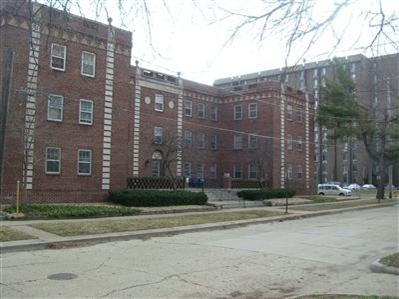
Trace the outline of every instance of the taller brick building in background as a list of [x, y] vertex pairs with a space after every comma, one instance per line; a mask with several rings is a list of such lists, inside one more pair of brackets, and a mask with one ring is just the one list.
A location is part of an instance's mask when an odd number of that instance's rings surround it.
[[171, 165], [173, 173], [178, 176], [206, 178], [207, 187], [222, 187], [225, 176], [232, 176], [233, 184], [254, 185], [261, 177], [269, 187], [291, 187], [302, 193], [314, 193], [314, 161], [313, 157], [314, 105], [313, 96], [276, 82], [257, 82], [238, 87], [208, 86], [151, 70], [141, 68], [138, 63], [131, 67], [131, 33], [108, 25], [85, 19], [34, 3], [32, 7], [21, 1], [2, 1], [0, 5], [1, 71], [1, 105], [0, 132], [1, 190], [2, 200], [12, 200], [17, 180], [23, 181], [29, 201], [51, 201], [66, 202], [103, 200], [109, 189], [126, 188], [127, 177], [156, 176], [168, 175], [160, 162], [166, 158], [169, 140], [184, 140], [184, 147], [177, 147], [176, 159]]

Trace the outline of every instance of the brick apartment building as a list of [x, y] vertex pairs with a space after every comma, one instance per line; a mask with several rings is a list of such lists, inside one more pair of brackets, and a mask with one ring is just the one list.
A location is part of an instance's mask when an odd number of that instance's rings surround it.
[[[378, 184], [377, 171], [378, 165], [372, 162], [367, 153], [362, 140], [358, 140], [349, 137], [346, 141], [335, 143], [327, 138], [327, 131], [316, 124], [314, 135], [315, 149], [315, 176], [317, 184], [329, 181], [339, 181], [345, 184], [357, 183], [362, 184], [369, 183]], [[389, 110], [394, 111], [394, 107], [398, 107], [399, 95], [399, 53], [369, 58], [362, 55], [356, 55], [340, 58], [348, 65], [351, 76], [356, 85], [357, 97], [361, 103], [379, 113]], [[265, 82], [282, 80], [288, 86], [313, 94], [317, 106], [320, 99], [321, 88], [327, 80], [334, 80], [335, 75], [332, 60], [323, 60], [323, 61], [307, 63], [285, 69], [266, 70], [258, 73], [247, 74], [235, 77], [220, 79], [215, 81], [214, 85], [218, 87], [233, 88], [239, 88], [243, 86]], [[387, 169], [393, 179], [393, 185], [399, 186], [399, 163]]]
[[168, 175], [161, 162], [168, 154], [171, 140], [184, 140], [184, 146], [176, 146], [173, 154], [176, 158], [171, 165], [174, 175], [205, 178], [208, 187], [223, 187], [225, 178], [231, 176], [234, 183], [249, 185], [261, 179], [270, 187], [291, 187], [302, 193], [314, 193], [314, 122], [315, 104], [313, 96], [276, 82], [257, 82], [241, 86], [221, 87], [204, 85], [175, 76], [141, 68], [138, 62], [131, 67], [132, 33], [111, 26], [111, 21], [106, 25], [69, 14], [34, 3], [29, 7], [24, 0], [0, 2], [1, 74], [0, 128], [1, 196], [3, 201], [13, 200], [17, 180], [22, 182], [30, 202], [48, 201], [61, 202], [99, 201], [104, 199], [109, 189], [126, 188], [127, 177], [162, 176]]

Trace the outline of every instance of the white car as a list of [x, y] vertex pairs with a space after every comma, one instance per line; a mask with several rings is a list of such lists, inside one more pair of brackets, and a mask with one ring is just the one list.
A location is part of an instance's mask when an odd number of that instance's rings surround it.
[[365, 190], [369, 190], [376, 189], [376, 188], [374, 185], [370, 184], [364, 184], [361, 188]]
[[350, 196], [351, 194], [351, 190], [342, 188], [340, 186], [332, 184], [319, 184], [318, 187], [318, 195], [331, 195]]
[[344, 188], [351, 190], [358, 190], [362, 187], [358, 184], [354, 183]]

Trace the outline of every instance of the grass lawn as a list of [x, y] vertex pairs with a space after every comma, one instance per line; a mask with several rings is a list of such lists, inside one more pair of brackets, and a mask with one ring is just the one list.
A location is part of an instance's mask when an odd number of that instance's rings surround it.
[[340, 201], [335, 197], [331, 196], [317, 195], [311, 195], [307, 196], [302, 196], [300, 197], [306, 199], [321, 203], [322, 202], [333, 202]]
[[[314, 205], [310, 205], [298, 207], [291, 207], [291, 209], [295, 210], [314, 211], [318, 211], [334, 209], [363, 206], [373, 204], [378, 204], [378, 201], [375, 199], [371, 200], [353, 201], [340, 202], [336, 202], [327, 204]], [[392, 200], [385, 200], [381, 201], [381, 204], [394, 203], [399, 201], [394, 199]]]
[[[140, 213], [140, 210], [136, 208], [116, 206], [98, 205], [87, 205], [79, 204], [81, 205], [53, 204], [24, 204], [20, 206], [20, 211], [25, 214], [25, 218], [35, 219], [52, 218], [76, 218], [99, 217], [125, 216], [132, 215], [136, 215]], [[16, 209], [15, 204], [4, 208], [3, 211], [10, 213], [15, 213]]]
[[12, 229], [6, 226], [2, 225], [0, 227], [0, 242], [11, 241], [23, 240], [32, 239], [36, 239], [36, 237], [26, 234], [14, 229]]
[[387, 266], [391, 267], [395, 267], [399, 268], [399, 252], [396, 253], [385, 257], [383, 257], [380, 261], [381, 263]]
[[282, 215], [284, 213], [280, 212], [259, 210], [247, 210], [249, 211], [235, 212], [211, 213], [182, 216], [165, 217], [141, 219], [117, 220], [109, 220], [89, 221], [62, 223], [64, 222], [40, 223], [31, 225], [32, 227], [62, 236], [71, 236], [91, 234], [98, 234], [115, 232], [132, 231], [162, 228], [167, 228], [191, 225], [229, 221], [238, 220], [243, 220]]

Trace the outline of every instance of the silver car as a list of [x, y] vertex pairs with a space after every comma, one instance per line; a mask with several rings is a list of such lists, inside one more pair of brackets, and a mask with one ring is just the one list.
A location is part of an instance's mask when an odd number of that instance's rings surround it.
[[331, 195], [350, 196], [351, 194], [351, 190], [342, 188], [340, 186], [332, 184], [319, 184], [318, 187], [318, 194], [321, 195]]

